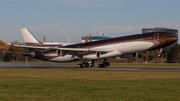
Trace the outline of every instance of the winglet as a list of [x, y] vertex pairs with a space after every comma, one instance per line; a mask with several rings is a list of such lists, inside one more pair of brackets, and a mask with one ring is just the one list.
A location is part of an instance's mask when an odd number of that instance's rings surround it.
[[13, 45], [8, 42], [3, 40], [2, 42], [7, 46], [11, 46]]

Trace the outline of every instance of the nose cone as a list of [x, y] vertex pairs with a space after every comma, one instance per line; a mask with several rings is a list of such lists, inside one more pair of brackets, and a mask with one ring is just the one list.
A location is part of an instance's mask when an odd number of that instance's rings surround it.
[[167, 39], [166, 38], [166, 42], [169, 46], [170, 45], [176, 42], [178, 39], [179, 38], [173, 36], [171, 37]]

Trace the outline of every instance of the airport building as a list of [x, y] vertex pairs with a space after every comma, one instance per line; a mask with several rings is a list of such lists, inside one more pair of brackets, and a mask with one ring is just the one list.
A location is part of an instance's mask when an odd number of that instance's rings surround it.
[[85, 43], [86, 42], [99, 40], [106, 39], [110, 38], [111, 37], [103, 36], [83, 36], [82, 39], [82, 43]]
[[105, 36], [103, 32], [101, 37], [99, 33], [99, 30], [97, 30], [97, 36], [91, 36], [91, 34], [88, 35], [90, 36], [83, 36], [82, 39], [82, 43], [85, 43], [86, 42], [99, 40], [111, 38], [106, 36]]

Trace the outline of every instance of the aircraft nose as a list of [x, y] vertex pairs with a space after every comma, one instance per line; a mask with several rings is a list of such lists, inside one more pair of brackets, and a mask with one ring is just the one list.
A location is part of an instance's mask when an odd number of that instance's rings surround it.
[[174, 36], [172, 37], [167, 40], [168, 45], [169, 44], [172, 44], [178, 40], [178, 38]]
[[179, 39], [177, 37], [173, 37], [172, 40], [174, 42], [175, 42]]

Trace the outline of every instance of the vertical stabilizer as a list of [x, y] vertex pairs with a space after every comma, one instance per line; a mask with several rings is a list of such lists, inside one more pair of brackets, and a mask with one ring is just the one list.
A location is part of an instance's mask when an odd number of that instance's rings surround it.
[[26, 45], [37, 46], [42, 46], [39, 42], [30, 32], [30, 30], [29, 32], [27, 28], [20, 29], [21, 32], [23, 37], [26, 44]]

